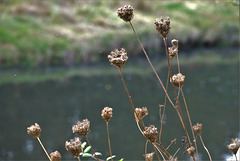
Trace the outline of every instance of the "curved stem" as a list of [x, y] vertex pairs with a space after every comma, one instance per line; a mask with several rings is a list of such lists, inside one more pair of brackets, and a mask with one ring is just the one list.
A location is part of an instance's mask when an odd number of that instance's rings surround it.
[[81, 161], [79, 156], [77, 157], [78, 159], [78, 161]]
[[191, 119], [187, 104], [184, 94], [182, 88], [180, 89], [181, 91], [182, 97], [184, 102], [187, 114], [189, 121], [189, 122], [191, 129], [194, 141], [195, 148], [197, 156], [198, 161], [199, 161], [198, 151], [197, 146], [195, 134], [193, 128]]
[[[189, 136], [187, 132], [186, 126], [184, 120], [183, 121], [183, 116], [180, 105], [179, 100], [177, 96], [176, 90], [174, 85], [175, 84], [171, 83], [173, 87], [174, 92], [177, 102], [179, 111], [181, 116], [182, 122], [183, 127], [188, 141], [189, 146], [191, 146], [191, 144]], [[165, 46], [167, 61], [168, 61], [168, 65], [170, 69], [170, 77], [172, 77], [172, 75], [170, 63], [168, 54], [167, 47], [166, 38], [163, 38]], [[193, 156], [193, 160], [195, 161], [195, 159]]]
[[87, 136], [85, 136], [86, 139], [93, 152], [94, 156], [96, 157], [97, 161], [99, 161], [99, 160], [96, 154], [95, 153], [95, 152], [91, 144], [90, 143], [90, 142]]
[[178, 55], [177, 53], [177, 59], [178, 71], [180, 74], [180, 65]]
[[[134, 115], [136, 118], [136, 111], [133, 103], [130, 95], [125, 82], [123, 78], [122, 72], [120, 67], [119, 69], [120, 73], [120, 74], [124, 87], [127, 94], [132, 107], [134, 111]], [[144, 129], [144, 127], [141, 121], [139, 121], [142, 128]], [[135, 117], [136, 122], [138, 122], [136, 119]]]
[[37, 139], [39, 142], [42, 148], [49, 159], [51, 161], [51, 159], [45, 148], [42, 143], [39, 137], [37, 137]]
[[145, 161], [147, 161], [146, 157], [147, 151], [148, 140], [146, 140], [145, 149]]
[[[161, 119], [161, 124], [159, 134], [159, 142], [161, 145], [161, 137], [162, 131], [163, 121], [165, 113], [166, 105], [167, 96], [165, 93], [164, 106], [163, 113]], [[170, 70], [169, 68], [168, 73], [166, 87], [166, 93], [168, 90], [169, 78], [170, 74]]]
[[[162, 153], [156, 145], [155, 143], [152, 143], [154, 147], [154, 148], [156, 152], [156, 148], [157, 150], [160, 154], [162, 157], [164, 161], [166, 161], [166, 160]], [[156, 153], [157, 155], [157, 152]], [[159, 157], [159, 159], [160, 159], [160, 158]]]
[[108, 122], [106, 123], [107, 125], [107, 132], [108, 140], [109, 148], [111, 159], [113, 161], [111, 149], [110, 138], [109, 133]]
[[131, 26], [134, 33], [143, 51], [152, 69], [157, 78], [163, 89], [169, 101], [172, 105], [174, 107], [175, 107], [165, 88], [161, 80], [152, 64], [148, 56], [148, 55], [145, 50], [141, 42], [138, 37], [132, 24], [130, 20], [129, 24], [130, 22], [130, 26]]
[[199, 135], [201, 141], [203, 146], [207, 153], [209, 157], [210, 161], [212, 161], [211, 155], [210, 154], [204, 143], [201, 135]]

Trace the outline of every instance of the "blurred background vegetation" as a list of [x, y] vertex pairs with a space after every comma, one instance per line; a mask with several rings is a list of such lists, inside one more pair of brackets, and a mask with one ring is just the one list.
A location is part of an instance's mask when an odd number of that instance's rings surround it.
[[[96, 1], [56, 0], [46, 1], [32, 0], [28, 1], [18, 0], [1, 0], [0, 5], [0, 67], [60, 65], [69, 66], [78, 64], [94, 62], [103, 60], [110, 51], [115, 48], [125, 47], [131, 56], [138, 56], [141, 50], [128, 24], [119, 19], [116, 14], [117, 8], [127, 2], [118, 0], [112, 1]], [[141, 39], [144, 46], [150, 55], [157, 55], [165, 50], [159, 50], [162, 48], [160, 38], [154, 28], [153, 20], [162, 16], [170, 16], [172, 27], [169, 39], [175, 38], [180, 40], [180, 50], [189, 49], [196, 51], [196, 48], [203, 47], [238, 47], [239, 43], [239, 22], [237, 21], [239, 17], [238, 7], [233, 5], [234, 3], [230, 1], [222, 2], [215, 1], [209, 2], [175, 2], [147, 1], [142, 0], [130, 2], [135, 7], [133, 23]]]
[[[43, 140], [49, 152], [58, 149], [61, 153], [64, 159], [73, 159], [71, 155], [67, 153], [63, 143], [73, 137], [71, 127], [76, 121], [88, 118], [91, 122], [91, 132], [89, 137], [97, 151], [102, 152], [105, 158], [109, 155], [107, 145], [105, 123], [100, 116], [101, 111], [104, 106], [113, 107], [114, 116], [110, 123], [110, 132], [113, 151], [119, 159], [123, 157], [127, 160], [142, 159], [144, 139], [138, 131], [132, 117], [132, 112], [118, 73], [115, 68], [111, 67], [106, 57], [113, 49], [124, 47], [128, 53], [129, 59], [124, 68], [124, 77], [137, 107], [148, 106], [150, 115], [146, 120], [146, 124], [154, 124], [159, 127], [158, 106], [164, 101], [164, 94], [155, 78], [129, 25], [117, 17], [116, 9], [126, 4], [134, 5], [134, 17], [132, 22], [144, 46], [163, 81], [167, 79], [167, 65], [162, 38], [158, 34], [154, 27], [154, 20], [162, 16], [169, 16], [172, 27], [168, 39], [168, 46], [173, 38], [178, 39], [180, 44], [179, 51], [181, 70], [186, 76], [184, 87], [193, 122], [200, 121], [204, 126], [203, 136], [214, 160], [224, 160], [230, 153], [226, 147], [232, 137], [240, 137], [239, 130], [239, 111], [239, 88], [239, 1], [232, 0], [220, 1], [165, 1], [141, 0], [128, 1], [116, 0], [110, 1], [66, 0], [0, 0], [0, 130], [0, 160], [26, 160], [47, 159], [35, 140], [26, 134], [26, 127], [38, 121], [43, 130], [42, 134]], [[173, 109], [167, 108], [165, 123], [163, 129], [163, 145], [168, 145], [172, 139], [177, 138], [177, 144], [170, 150], [173, 154], [181, 145], [181, 137], [184, 133]], [[203, 148], [199, 146], [200, 156], [204, 161], [208, 158]], [[182, 148], [178, 154], [179, 160], [188, 160]], [[176, 63], [173, 59], [173, 72], [177, 72], [175, 67]]]

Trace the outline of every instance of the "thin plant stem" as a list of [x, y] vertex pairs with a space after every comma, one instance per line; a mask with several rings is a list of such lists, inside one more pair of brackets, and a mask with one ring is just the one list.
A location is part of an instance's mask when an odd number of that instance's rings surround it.
[[95, 157], [96, 157], [97, 161], [99, 161], [99, 160], [96, 154], [95, 153], [95, 152], [91, 144], [90, 143], [90, 142], [87, 136], [85, 136], [86, 139], [88, 143], [91, 148], [91, 150], [92, 150]]
[[113, 161], [111, 149], [110, 138], [109, 133], [108, 122], [106, 123], [107, 125], [107, 132], [108, 140], [109, 148], [111, 159]]
[[176, 137], [175, 139], [171, 141], [171, 142], [166, 149], [166, 150], [170, 148], [170, 146], [174, 143], [172, 142], [176, 142]]
[[37, 139], [39, 142], [42, 148], [46, 154], [50, 161], [51, 161], [51, 159], [45, 148], [42, 143], [39, 137], [37, 137]]
[[189, 121], [189, 122], [191, 129], [194, 141], [195, 148], [198, 161], [199, 161], [198, 151], [197, 146], [195, 134], [193, 128], [191, 119], [187, 104], [184, 94], [182, 88], [180, 89], [181, 91], [182, 97], [184, 102], [187, 114]]
[[[120, 74], [124, 87], [127, 94], [132, 107], [134, 112], [134, 116], [136, 117], [136, 111], [132, 100], [126, 85], [125, 81], [124, 81], [121, 69], [120, 67], [119, 70]], [[142, 128], [144, 129], [144, 126], [143, 126], [141, 121], [139, 121]], [[136, 123], [137, 121], [135, 117]]]
[[129, 22], [131, 27], [140, 45], [149, 63], [153, 71], [162, 87], [169, 101], [172, 105], [174, 107], [175, 107], [165, 88], [160, 78], [152, 64], [148, 56], [148, 55], [145, 50], [141, 42], [138, 37], [132, 24], [130, 20]]
[[237, 161], [239, 161], [237, 159], [237, 155], [235, 154], [234, 153], [236, 160]]
[[180, 65], [179, 61], [178, 54], [176, 54], [177, 58], [178, 71], [180, 74]]
[[[172, 82], [172, 84], [175, 96], [177, 101], [178, 107], [182, 120], [182, 124], [187, 138], [189, 146], [191, 146], [191, 144], [189, 136], [187, 132], [186, 126], [184, 120], [183, 121], [183, 116], [180, 105], [179, 100], [177, 97], [177, 95], [175, 87], [173, 84]], [[167, 59], [169, 68], [170, 68], [170, 77], [172, 77], [172, 75], [170, 63], [168, 54], [167, 47], [166, 38], [163, 38], [165, 46]], [[195, 157], [193, 157], [193, 160], [195, 161]]]
[[148, 140], [146, 140], [145, 149], [145, 160], [147, 161], [146, 157], [147, 151]]
[[[165, 94], [164, 104], [163, 113], [161, 119], [161, 124], [159, 134], [159, 142], [161, 145], [161, 137], [162, 131], [163, 121], [165, 113], [166, 105], [167, 95]], [[166, 93], [168, 90], [169, 78], [170, 74], [170, 70], [169, 68], [168, 73], [166, 87]]]
[[79, 156], [77, 157], [78, 159], [78, 161], [81, 161]]
[[159, 161], [161, 161], [161, 160], [155, 147], [154, 148], [154, 149]]
[[[212, 161], [211, 155], [210, 154], [204, 143], [201, 135], [199, 135], [201, 142], [209, 157], [210, 161]], [[236, 160], [237, 160], [237, 159], [236, 158]]]
[[156, 147], [156, 149], [160, 154], [162, 157], [164, 161], [166, 161], [165, 157], [164, 156], [160, 150], [155, 143], [152, 143], [154, 147], [154, 150]]

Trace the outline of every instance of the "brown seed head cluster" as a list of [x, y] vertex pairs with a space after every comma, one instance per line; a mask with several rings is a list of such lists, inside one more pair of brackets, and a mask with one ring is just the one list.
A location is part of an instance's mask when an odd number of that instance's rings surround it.
[[109, 54], [108, 57], [108, 58], [112, 65], [116, 67], [117, 68], [122, 68], [127, 61], [128, 59], [127, 53], [123, 47], [120, 51], [116, 49]]
[[88, 119], [84, 119], [82, 122], [80, 121], [77, 122], [77, 124], [72, 126], [72, 129], [73, 133], [77, 134], [81, 136], [87, 136], [90, 130], [90, 121]]
[[109, 107], [105, 107], [102, 111], [101, 115], [102, 117], [105, 121], [105, 122], [109, 122], [112, 117], [113, 112], [112, 114], [113, 109]]
[[81, 151], [82, 151], [81, 147], [81, 143], [82, 144], [80, 139], [81, 138], [77, 137], [73, 140], [72, 138], [69, 143], [69, 141], [66, 141], [65, 143], [65, 147], [68, 152], [74, 156], [72, 157], [78, 157]]
[[40, 127], [36, 122], [35, 125], [31, 125], [31, 126], [27, 128], [27, 133], [36, 138], [39, 137], [40, 137], [41, 129]]
[[234, 140], [233, 138], [231, 144], [230, 144], [227, 146], [229, 150], [231, 150], [233, 154], [236, 154], [240, 146], [240, 140], [239, 142], [238, 138], [235, 138]]
[[187, 151], [190, 156], [194, 158], [194, 154], [195, 148], [192, 146], [188, 148]]
[[145, 127], [144, 131], [143, 132], [144, 136], [150, 141], [154, 143], [155, 142], [156, 142], [158, 134], [158, 130], [157, 129], [154, 125], [150, 125], [149, 127]]
[[51, 161], [61, 161], [61, 154], [57, 151], [53, 152], [50, 154]]
[[202, 124], [198, 123], [197, 124], [193, 126], [193, 130], [198, 134], [201, 135], [202, 128]]
[[132, 20], [134, 15], [133, 12], [134, 9], [133, 6], [129, 5], [124, 5], [124, 7], [118, 8], [117, 13], [118, 17], [119, 17], [125, 21], [128, 22]]
[[160, 36], [163, 36], [161, 37], [166, 38], [168, 35], [171, 28], [170, 24], [170, 20], [169, 17], [165, 18], [165, 19], [161, 17], [160, 19], [156, 19], [154, 22], [156, 30], [159, 32]]
[[136, 115], [135, 113], [136, 117], [136, 118], [138, 122], [144, 117], [147, 115], [148, 115], [148, 111], [146, 107], [141, 107], [143, 108], [137, 108], [135, 109]]
[[178, 40], [174, 39], [170, 42], [172, 43], [172, 47], [170, 47], [168, 48], [169, 54], [170, 59], [173, 59], [178, 53]]
[[153, 153], [147, 153], [145, 156], [145, 161], [152, 161], [154, 156], [155, 152], [151, 152]]
[[171, 79], [170, 77], [170, 82], [174, 84], [176, 86], [181, 88], [184, 82], [185, 76], [180, 73], [176, 74], [178, 75], [173, 75]]

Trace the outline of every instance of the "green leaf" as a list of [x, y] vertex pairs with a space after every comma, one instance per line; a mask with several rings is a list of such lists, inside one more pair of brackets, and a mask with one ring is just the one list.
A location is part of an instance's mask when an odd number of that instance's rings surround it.
[[85, 142], [84, 141], [81, 145], [81, 148], [84, 149], [87, 143]]
[[92, 146], [88, 146], [84, 151], [84, 153], [86, 153], [90, 151], [91, 147]]
[[113, 155], [112, 157], [109, 157], [105, 160], [107, 161], [111, 159], [111, 158], [115, 158], [117, 156]]
[[81, 156], [84, 157], [91, 157], [93, 155], [89, 153], [85, 153]]
[[123, 158], [122, 158], [118, 161], [123, 161], [125, 159]]
[[103, 155], [99, 152], [95, 152], [95, 155], [100, 156], [101, 156]]

